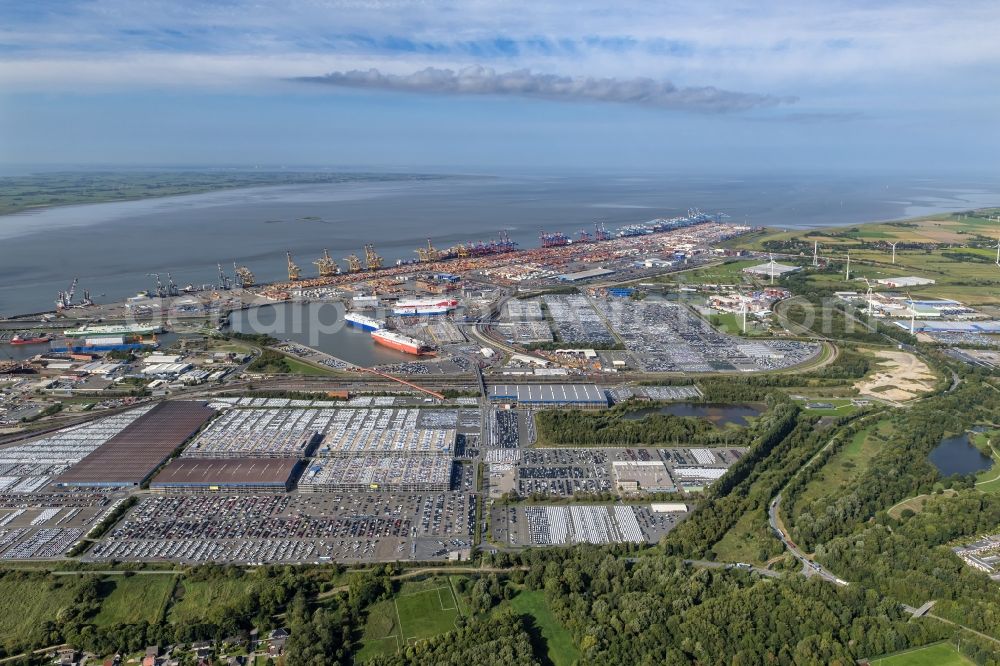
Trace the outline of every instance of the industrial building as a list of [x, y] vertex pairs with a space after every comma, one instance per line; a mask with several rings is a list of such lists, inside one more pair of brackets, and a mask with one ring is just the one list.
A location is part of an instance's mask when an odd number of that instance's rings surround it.
[[391, 456], [363, 456], [317, 459], [310, 465], [300, 480], [298, 486], [300, 491], [308, 493], [351, 491], [398, 491], [409, 492], [432, 491], [446, 491], [450, 488], [453, 460], [450, 456], [437, 455], [427, 456]]
[[615, 271], [603, 268], [594, 268], [592, 269], [571, 273], [563, 274], [559, 276], [559, 280], [573, 282], [581, 281], [605, 276], [613, 274]]
[[489, 387], [489, 398], [491, 402], [506, 403], [515, 403], [522, 406], [557, 407], [563, 406], [585, 409], [599, 409], [608, 407], [608, 401], [604, 392], [596, 384], [502, 384]]
[[169, 462], [150, 483], [150, 490], [157, 492], [186, 491], [191, 492], [282, 492], [290, 490], [299, 461], [292, 459], [216, 459], [179, 458]]
[[759, 277], [770, 277], [772, 274], [777, 277], [789, 273], [795, 272], [802, 269], [797, 266], [788, 265], [777, 263], [766, 262], [755, 266], [744, 268], [743, 272], [752, 274]]
[[660, 461], [639, 461], [613, 461], [612, 466], [616, 487], [624, 491], [667, 492], [675, 490], [673, 481], [664, 463]]
[[930, 285], [935, 284], [935, 280], [931, 279], [914, 276], [906, 276], [904, 277], [896, 277], [880, 279], [876, 280], [878, 284], [892, 288], [910, 287], [917, 286]]
[[185, 401], [170, 401], [158, 404], [84, 458], [65, 473], [56, 478], [55, 484], [62, 487], [120, 487], [139, 486], [177, 449], [192, 436], [216, 413], [203, 402]]

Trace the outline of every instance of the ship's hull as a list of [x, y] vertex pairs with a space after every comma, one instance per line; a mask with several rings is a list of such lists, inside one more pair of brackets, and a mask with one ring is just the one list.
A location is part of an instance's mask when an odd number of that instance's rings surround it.
[[455, 309], [458, 305], [458, 301], [453, 299], [437, 300], [429, 299], [427, 300], [403, 301], [398, 302], [393, 309], [393, 314], [399, 316], [429, 316], [444, 315]]
[[381, 322], [362, 316], [348, 314], [344, 317], [347, 323], [352, 326], [367, 331], [373, 331], [380, 330], [382, 326]]
[[371, 335], [374, 342], [378, 344], [394, 350], [413, 355], [420, 356], [427, 353], [426, 347], [418, 341], [400, 336], [398, 337], [388, 337], [377, 335]]
[[43, 337], [33, 338], [16, 338], [11, 340], [10, 345], [24, 345], [41, 344], [46, 343], [51, 341], [51, 337], [44, 336]]
[[67, 330], [64, 334], [68, 337], [85, 337], [103, 335], [149, 335], [158, 333], [162, 330], [162, 326], [152, 325], [130, 325], [116, 326], [81, 327], [81, 328]]
[[447, 314], [452, 308], [445, 306], [434, 306], [430, 307], [394, 307], [393, 314], [397, 316], [437, 316]]

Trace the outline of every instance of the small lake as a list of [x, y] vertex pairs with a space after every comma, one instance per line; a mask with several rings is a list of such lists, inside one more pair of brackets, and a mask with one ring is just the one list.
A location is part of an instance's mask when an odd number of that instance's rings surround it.
[[984, 454], [971, 443], [967, 434], [961, 434], [943, 439], [941, 443], [929, 454], [929, 461], [937, 468], [941, 475], [946, 477], [955, 474], [971, 474], [991, 468], [993, 463], [990, 457]]
[[343, 304], [330, 302], [317, 302], [305, 303], [287, 302], [232, 312], [230, 324], [233, 331], [241, 333], [264, 333], [280, 340], [290, 340], [313, 348], [354, 364], [367, 367], [378, 365], [415, 361], [416, 357], [378, 345], [372, 339], [367, 331], [345, 324]]
[[722, 427], [731, 424], [741, 426], [749, 425], [749, 420], [758, 416], [764, 412], [763, 407], [747, 404], [686, 403], [682, 402], [653, 408], [649, 408], [630, 412], [623, 417], [628, 420], [638, 420], [652, 414], [667, 414], [676, 416], [687, 417], [705, 418], [718, 427]]

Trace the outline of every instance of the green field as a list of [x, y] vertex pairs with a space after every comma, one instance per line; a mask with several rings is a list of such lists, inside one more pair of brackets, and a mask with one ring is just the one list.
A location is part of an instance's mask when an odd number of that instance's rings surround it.
[[[854, 413], [858, 408], [852, 404], [851, 399], [832, 399], [825, 398], [821, 399], [800, 401], [807, 414], [819, 416], [845, 416]], [[833, 408], [806, 409], [805, 405], [812, 402], [832, 403]]]
[[1000, 492], [1000, 430], [992, 430], [987, 432], [977, 433], [971, 437], [973, 444], [982, 451], [993, 458], [994, 462], [992, 467], [979, 473], [976, 479], [976, 489], [983, 492], [994, 493]]
[[291, 357], [285, 357], [292, 374], [298, 374], [306, 376], [329, 376], [335, 374], [334, 371], [321, 368], [314, 366]]
[[855, 433], [851, 440], [836, 453], [832, 455], [823, 467], [807, 484], [796, 502], [796, 508], [800, 510], [805, 509], [811, 502], [822, 497], [828, 497], [847, 485], [851, 478], [863, 473], [871, 460], [878, 452], [880, 441], [874, 436], [879, 433], [887, 434], [889, 426], [889, 421], [881, 421]]
[[691, 271], [676, 273], [663, 277], [659, 281], [665, 282], [687, 284], [709, 283], [724, 284], [736, 284], [744, 281], [743, 269], [760, 264], [761, 260], [757, 259], [734, 261]]
[[456, 628], [456, 622], [461, 613], [460, 607], [447, 578], [433, 578], [426, 581], [406, 583], [392, 599], [373, 604], [368, 610], [368, 616], [361, 640], [361, 647], [356, 656], [356, 662], [361, 663], [381, 654], [392, 654], [406, 644], [428, 639]]
[[208, 581], [183, 580], [179, 586], [180, 598], [170, 609], [169, 618], [172, 624], [188, 624], [200, 622], [213, 610], [218, 611], [237, 602], [246, 595], [248, 588], [252, 582], [248, 575], [240, 578], [222, 579], [215, 579]]
[[974, 663], [957, 652], [956, 647], [948, 643], [937, 643], [928, 646], [881, 658], [871, 659], [869, 663], [873, 666], [963, 666]]
[[103, 599], [99, 613], [93, 619], [94, 623], [101, 626], [108, 626], [116, 624], [136, 624], [141, 622], [158, 623], [165, 612], [175, 585], [175, 577], [163, 575], [136, 575], [131, 577], [119, 576], [109, 577], [102, 586], [110, 590]]
[[555, 666], [571, 666], [579, 661], [581, 656], [571, 635], [552, 613], [545, 601], [544, 592], [539, 590], [521, 592], [510, 600], [511, 607], [520, 614], [529, 616], [544, 642], [549, 660]]
[[79, 578], [75, 576], [49, 578], [33, 575], [23, 577], [7, 574], [0, 581], [0, 597], [3, 601], [3, 611], [0, 615], [0, 641], [5, 645], [15, 645], [32, 640], [39, 634], [45, 622], [54, 622], [60, 609], [70, 606], [76, 594]]
[[[747, 245], [762, 250], [767, 242], [782, 244], [783, 251], [811, 253], [813, 241], [818, 241], [820, 254], [841, 270], [838, 274], [812, 275], [810, 281], [841, 290], [864, 290], [863, 283], [844, 281], [843, 265], [847, 250], [851, 251], [853, 277], [875, 279], [908, 275], [915, 275], [935, 280], [935, 284], [915, 287], [908, 291], [916, 297], [954, 299], [973, 306], [1000, 304], [1000, 273], [994, 263], [995, 249], [983, 246], [996, 244], [996, 224], [983, 216], [964, 217], [959, 214], [944, 214], [906, 221], [866, 224], [848, 228], [840, 227], [808, 231], [770, 232], [751, 239]], [[888, 247], [870, 247], [873, 242], [924, 243], [922, 248], [897, 248], [895, 265]], [[969, 243], [978, 243], [981, 247], [957, 247]], [[944, 244], [953, 245], [946, 248], [933, 248]], [[984, 214], [996, 214], [996, 209]]]

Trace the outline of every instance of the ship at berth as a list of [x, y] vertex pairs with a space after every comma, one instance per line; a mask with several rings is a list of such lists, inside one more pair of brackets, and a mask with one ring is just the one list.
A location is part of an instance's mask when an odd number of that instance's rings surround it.
[[368, 331], [375, 331], [383, 328], [383, 323], [377, 320], [367, 316], [355, 313], [347, 313], [345, 316], [345, 320], [352, 326]]
[[455, 299], [416, 299], [412, 300], [404, 300], [397, 302], [393, 309], [393, 314], [399, 316], [414, 316], [443, 315], [453, 311], [457, 306], [459, 302]]
[[114, 336], [140, 336], [156, 334], [162, 332], [162, 326], [153, 324], [136, 324], [114, 325], [85, 325], [78, 328], [66, 330], [63, 334], [69, 337], [91, 337]]
[[372, 338], [376, 343], [395, 350], [414, 355], [424, 355], [431, 351], [429, 347], [421, 341], [411, 337], [392, 331], [381, 329], [371, 333]]

